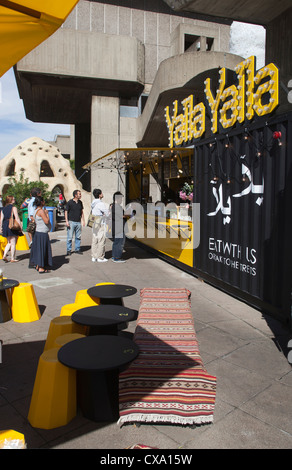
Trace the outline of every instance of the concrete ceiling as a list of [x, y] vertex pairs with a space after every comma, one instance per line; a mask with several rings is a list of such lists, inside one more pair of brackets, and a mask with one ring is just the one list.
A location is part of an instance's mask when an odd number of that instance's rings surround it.
[[202, 14], [220, 18], [227, 18], [236, 21], [266, 25], [291, 7], [291, 0], [281, 0], [277, 2], [273, 0], [243, 0], [239, 1], [231, 0], [164, 0], [174, 11], [181, 12], [190, 12], [198, 14]]
[[23, 100], [26, 116], [30, 120], [36, 122], [45, 122], [67, 124], [74, 124], [90, 122], [92, 95], [105, 96], [115, 96], [127, 100], [137, 100], [143, 90], [143, 86], [136, 82], [125, 82], [117, 80], [107, 80], [78, 77], [31, 73], [32, 72], [18, 71], [15, 67], [15, 75], [20, 96]]

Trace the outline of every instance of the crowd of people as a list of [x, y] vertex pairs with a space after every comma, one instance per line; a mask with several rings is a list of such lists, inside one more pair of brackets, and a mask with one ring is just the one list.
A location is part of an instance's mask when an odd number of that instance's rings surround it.
[[[116, 263], [124, 263], [122, 256], [125, 240], [124, 225], [127, 218], [122, 207], [122, 203], [123, 197], [122, 193], [118, 191], [114, 193], [112, 203], [108, 208], [102, 200], [104, 196], [101, 189], [93, 189], [93, 196], [94, 198], [91, 204], [91, 213], [94, 217], [94, 221], [92, 229], [92, 239], [91, 248], [92, 262], [106, 262], [109, 260], [105, 258], [105, 247], [108, 224], [111, 226], [111, 238], [113, 239], [112, 250], [112, 261]], [[73, 198], [65, 205], [65, 218], [67, 229], [67, 255], [70, 256], [72, 252], [72, 245], [73, 239], [75, 236], [75, 253], [82, 254], [80, 249], [81, 243], [81, 237], [82, 225], [85, 226], [83, 206], [81, 199], [81, 191], [75, 190], [73, 193]]]
[[[129, 216], [125, 214], [122, 207], [123, 195], [118, 191], [114, 193], [112, 203], [108, 208], [102, 200], [103, 194], [101, 189], [93, 189], [93, 200], [91, 204], [92, 233], [91, 254], [92, 262], [107, 262], [105, 255], [105, 247], [108, 227], [110, 227], [112, 242], [112, 261], [116, 263], [125, 263], [122, 257], [125, 240], [124, 225]], [[29, 237], [29, 246], [30, 250], [29, 267], [37, 270], [39, 274], [47, 273], [53, 266], [53, 260], [50, 240], [48, 235], [51, 228], [50, 218], [40, 188], [35, 188], [31, 191], [31, 195], [22, 203], [21, 208], [27, 208], [28, 213], [27, 226], [26, 230]], [[4, 262], [17, 262], [16, 255], [16, 244], [19, 236], [24, 236], [22, 223], [19, 217], [14, 196], [6, 196], [1, 209], [0, 226], [0, 232], [7, 240], [3, 255]], [[62, 195], [65, 220], [67, 230], [67, 256], [72, 255], [72, 247], [74, 239], [74, 253], [82, 255], [81, 246], [81, 237], [82, 229], [85, 225], [84, 208], [81, 199], [81, 190], [74, 190], [72, 199], [65, 203]], [[10, 261], [8, 258], [10, 252]]]

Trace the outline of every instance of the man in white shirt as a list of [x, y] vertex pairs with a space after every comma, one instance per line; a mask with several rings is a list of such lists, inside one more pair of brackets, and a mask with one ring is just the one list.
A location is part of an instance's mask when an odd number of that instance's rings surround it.
[[106, 223], [105, 219], [109, 214], [108, 208], [106, 206], [102, 201], [103, 195], [102, 190], [98, 189], [94, 189], [93, 192], [94, 199], [91, 204], [91, 211], [93, 215], [97, 217], [92, 229], [92, 244], [91, 248], [92, 256], [92, 262], [105, 262], [109, 261], [105, 258], [106, 227]]

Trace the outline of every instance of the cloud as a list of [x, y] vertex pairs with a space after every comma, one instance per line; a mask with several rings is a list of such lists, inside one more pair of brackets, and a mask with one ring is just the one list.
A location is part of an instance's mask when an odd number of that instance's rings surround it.
[[265, 28], [259, 25], [254, 25], [245, 23], [237, 22], [233, 22], [231, 26], [230, 41], [230, 52], [241, 56], [245, 58], [252, 56], [256, 56], [257, 60], [256, 66], [257, 70], [265, 65], [265, 47], [266, 35]]
[[0, 159], [7, 155], [11, 150], [24, 140], [35, 136], [47, 141], [53, 141], [56, 134], [70, 135], [70, 125], [39, 123], [34, 123], [26, 118], [22, 100], [19, 97], [13, 70], [11, 69], [0, 78]]

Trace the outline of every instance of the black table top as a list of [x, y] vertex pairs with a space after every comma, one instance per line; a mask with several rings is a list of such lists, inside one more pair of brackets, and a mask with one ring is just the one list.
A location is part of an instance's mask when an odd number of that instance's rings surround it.
[[107, 285], [95, 286], [88, 289], [87, 292], [89, 296], [100, 298], [110, 299], [126, 297], [135, 294], [137, 291], [137, 289], [131, 286], [127, 285], [115, 284], [111, 284], [113, 285]]
[[3, 283], [1, 284], [0, 285], [0, 291], [15, 287], [19, 285], [19, 282], [17, 280], [9, 279], [3, 279]]
[[116, 369], [125, 365], [135, 359], [139, 352], [138, 346], [132, 341], [126, 338], [116, 336], [104, 335], [98, 336], [89, 336], [72, 341], [61, 347], [58, 352], [58, 359], [63, 365], [77, 370], [96, 371], [102, 371]]
[[72, 320], [76, 323], [88, 326], [108, 326], [115, 325], [126, 322], [131, 321], [137, 318], [137, 311], [127, 308], [123, 306], [115, 305], [99, 305], [97, 306], [92, 306], [83, 308], [76, 311], [72, 315]]

